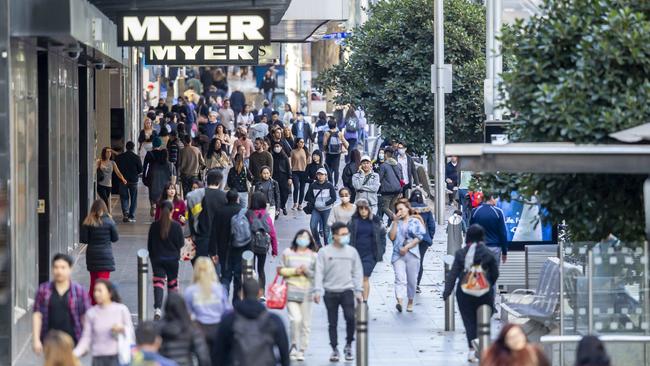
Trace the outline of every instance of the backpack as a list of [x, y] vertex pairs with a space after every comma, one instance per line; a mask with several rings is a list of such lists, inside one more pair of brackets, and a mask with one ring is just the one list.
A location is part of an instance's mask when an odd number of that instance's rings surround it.
[[328, 153], [331, 154], [340, 154], [342, 150], [342, 144], [339, 136], [338, 131], [337, 132], [331, 133], [330, 137], [328, 141]]
[[247, 209], [244, 208], [238, 212], [239, 213], [231, 218], [231, 243], [232, 247], [236, 248], [240, 248], [244, 247], [250, 243], [252, 235], [249, 221], [246, 215]]
[[251, 250], [256, 254], [266, 254], [269, 250], [271, 243], [271, 238], [269, 234], [270, 229], [266, 221], [266, 219], [269, 217], [267, 212], [260, 218], [258, 215], [251, 211], [250, 220], [251, 242]]
[[238, 313], [235, 314], [235, 319], [233, 325], [233, 337], [232, 354], [231, 358], [233, 366], [275, 366], [277, 363], [274, 352], [274, 339], [270, 319], [270, 315], [267, 311], [263, 311], [259, 317], [255, 319], [246, 318]]
[[358, 119], [353, 117], [354, 118], [350, 118], [346, 121], [345, 128], [347, 132], [357, 132], [359, 123]]

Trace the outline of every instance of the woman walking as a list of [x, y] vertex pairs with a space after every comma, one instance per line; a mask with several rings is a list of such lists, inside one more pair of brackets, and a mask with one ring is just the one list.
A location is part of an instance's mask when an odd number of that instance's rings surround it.
[[151, 206], [150, 211], [150, 216], [154, 217], [156, 208], [156, 204], [165, 190], [167, 183], [171, 181], [171, 168], [168, 159], [168, 154], [166, 149], [161, 149], [162, 142], [159, 137], [155, 137], [153, 143], [153, 150], [147, 153], [143, 165], [143, 182], [148, 187], [149, 193], [149, 198]]
[[277, 207], [286, 217], [287, 213], [286, 206], [291, 189], [292, 183], [291, 176], [292, 172], [289, 158], [283, 150], [281, 143], [275, 142], [272, 147], [273, 167], [273, 179], [278, 183], [280, 195], [280, 201]]
[[153, 149], [153, 140], [157, 135], [154, 129], [152, 120], [146, 117], [143, 123], [143, 129], [139, 132], [138, 143], [139, 143], [138, 150], [140, 155], [143, 160], [147, 153]]
[[159, 220], [160, 216], [162, 203], [166, 201], [171, 203], [173, 207], [172, 218], [173, 220], [183, 226], [186, 221], [186, 204], [184, 200], [180, 198], [175, 185], [170, 182], [165, 187], [163, 195], [157, 204], [156, 208], [155, 217], [154, 215], [155, 220]]
[[283, 129], [283, 137], [287, 142], [291, 148], [292, 150], [295, 146], [295, 138], [293, 135], [292, 130], [290, 126], [285, 126]]
[[45, 338], [44, 347], [44, 366], [81, 366], [81, 363], [73, 353], [74, 343], [72, 337], [63, 331], [55, 330], [50, 330]]
[[194, 366], [193, 358], [197, 358], [199, 366], [207, 366], [211, 365], [211, 361], [208, 347], [202, 331], [191, 320], [188, 309], [183, 298], [178, 294], [174, 292], [168, 294], [165, 306], [165, 315], [161, 323], [160, 329], [160, 333], [162, 340], [162, 345], [159, 351], [161, 355], [170, 359], [176, 362], [178, 366]]
[[289, 317], [291, 332], [291, 339], [290, 358], [295, 361], [304, 361], [304, 355], [309, 343], [311, 316], [311, 293], [315, 270], [317, 245], [308, 230], [302, 229], [296, 233], [290, 248], [285, 249], [282, 255], [282, 266], [277, 268], [278, 274], [286, 279], [288, 287], [288, 296], [287, 309]]
[[187, 307], [192, 317], [202, 330], [208, 345], [213, 345], [216, 338], [217, 328], [223, 315], [233, 310], [228, 299], [228, 291], [220, 284], [216, 274], [214, 263], [207, 257], [200, 257], [194, 262], [193, 284], [188, 287], [184, 292], [184, 296]]
[[251, 108], [249, 104], [244, 104], [244, 105], [237, 117], [237, 126], [238, 128], [242, 127], [247, 129], [251, 126], [250, 125], [254, 123], [254, 116], [252, 112], [251, 113]]
[[[227, 153], [224, 150], [222, 145], [221, 140], [215, 137], [211, 141], [207, 152], [205, 161], [207, 171], [214, 169], [221, 171], [223, 177], [227, 176], [227, 171], [230, 166], [230, 160]], [[226, 183], [224, 179], [220, 184], [219, 189], [224, 189]]]
[[234, 190], [238, 193], [240, 205], [244, 208], [248, 208], [249, 185], [253, 178], [253, 176], [245, 165], [243, 155], [240, 153], [235, 156], [233, 168], [229, 170], [227, 178], [227, 184], [230, 190]]
[[[469, 349], [468, 358], [468, 362], [477, 362], [478, 358], [471, 342], [477, 337], [477, 311], [480, 306], [488, 305], [494, 309], [494, 303], [495, 291], [494, 286], [499, 276], [498, 264], [495, 257], [490, 249], [484, 244], [485, 240], [485, 234], [483, 229], [479, 224], [475, 224], [469, 227], [466, 236], [466, 246], [455, 253], [454, 260], [451, 270], [447, 274], [443, 296], [445, 300], [449, 297], [456, 286], [456, 296], [458, 305], [466, 332], [467, 341]], [[489, 291], [481, 296], [476, 296], [467, 294], [462, 290], [461, 281], [474, 265], [479, 265], [482, 269], [489, 285]]]
[[87, 269], [90, 273], [90, 281], [89, 296], [92, 300], [93, 306], [95, 303], [93, 296], [95, 283], [99, 279], [104, 279], [108, 280], [111, 272], [115, 271], [115, 262], [112, 247], [112, 243], [118, 241], [119, 237], [115, 224], [108, 211], [103, 200], [98, 199], [94, 201], [88, 214], [84, 220], [81, 229], [80, 236], [81, 242], [87, 243], [86, 254], [86, 265]]
[[423, 220], [426, 230], [426, 234], [423, 239], [418, 245], [420, 256], [420, 266], [417, 279], [416, 293], [421, 293], [420, 284], [423, 274], [424, 257], [428, 249], [432, 244], [432, 240], [435, 233], [436, 226], [434, 217], [429, 206], [425, 202], [422, 192], [418, 189], [414, 189], [411, 194], [409, 201], [413, 209]]
[[108, 213], [110, 213], [110, 199], [112, 187], [112, 176], [114, 172], [123, 184], [126, 185], [127, 181], [121, 173], [115, 162], [111, 158], [113, 150], [108, 147], [103, 147], [101, 154], [101, 158], [97, 160], [96, 168], [97, 170], [97, 192], [99, 196], [105, 203], [108, 209]]
[[149, 229], [147, 247], [150, 256], [153, 273], [154, 301], [154, 320], [159, 320], [162, 313], [161, 309], [163, 300], [165, 281], [169, 293], [178, 291], [178, 275], [180, 255], [180, 251], [184, 244], [183, 230], [179, 224], [173, 220], [173, 206], [169, 201], [165, 201], [161, 204], [160, 213], [160, 218], [151, 225]]
[[324, 150], [323, 139], [324, 139], [324, 135], [328, 128], [328, 124], [327, 117], [326, 113], [324, 111], [320, 111], [318, 115], [318, 119], [315, 125], [315, 129], [318, 148], [320, 151]]
[[362, 262], [363, 272], [363, 300], [368, 301], [370, 286], [369, 279], [377, 262], [381, 261], [385, 252], [386, 244], [386, 231], [384, 226], [378, 216], [374, 215], [367, 200], [363, 199], [359, 199], [356, 204], [356, 212], [352, 217], [348, 225], [350, 232], [350, 245], [357, 249]]
[[338, 193], [340, 199], [340, 203], [333, 206], [332, 210], [328, 219], [328, 224], [330, 226], [336, 222], [341, 222], [347, 225], [356, 211], [356, 207], [355, 204], [351, 203], [351, 197], [350, 190], [346, 188], [341, 188]]
[[331, 173], [329, 167], [324, 161], [322, 153], [320, 150], [314, 150], [311, 156], [311, 162], [309, 162], [305, 171], [307, 183], [311, 184], [317, 180], [317, 172], [320, 168], [324, 168], [329, 176]]
[[290, 161], [292, 170], [293, 190], [293, 205], [292, 210], [301, 210], [304, 199], [305, 189], [307, 181], [306, 169], [310, 159], [309, 154], [305, 146], [304, 139], [300, 138], [297, 139], [295, 147], [291, 150]]
[[271, 176], [271, 169], [267, 166], [263, 166], [260, 171], [261, 180], [255, 184], [254, 192], [259, 192], [263, 194], [267, 205], [266, 209], [270, 216], [273, 222], [278, 218], [279, 214], [278, 206], [280, 205], [281, 201], [280, 190], [277, 182]]
[[[266, 195], [261, 192], [254, 192], [251, 198], [250, 208], [247, 214], [250, 224], [252, 230], [261, 230], [267, 235], [270, 240], [270, 247], [272, 256], [276, 257], [278, 253], [278, 242], [275, 227], [271, 215], [267, 210], [267, 206]], [[256, 267], [259, 278], [260, 292], [260, 301], [265, 302], [265, 291], [266, 279], [264, 267], [267, 255], [266, 253], [255, 253], [255, 258], [257, 263]]]
[[329, 130], [325, 133], [323, 142], [326, 154], [326, 162], [331, 170], [331, 175], [330, 180], [335, 187], [338, 186], [339, 177], [340, 173], [339, 170], [341, 155], [348, 146], [348, 142], [346, 141], [342, 132], [337, 129], [336, 123], [333, 119], [328, 122]]
[[353, 175], [359, 172], [361, 163], [361, 155], [359, 150], [355, 149], [350, 152], [350, 160], [345, 166], [343, 170], [341, 179], [342, 179], [343, 186], [347, 188], [350, 192], [351, 201], [354, 202], [356, 201], [356, 192], [354, 188], [352, 183], [352, 179]]
[[290, 126], [293, 121], [293, 117], [294, 118], [291, 105], [287, 102], [284, 106], [284, 112], [282, 120], [284, 126]]
[[[549, 366], [551, 365], [541, 349], [536, 346], [529, 343], [525, 334], [521, 326], [514, 324], [506, 324], [502, 328], [496, 341], [490, 346], [482, 358], [481, 365], [486, 366]], [[589, 366], [596, 366], [596, 364], [589, 364]]]
[[74, 350], [76, 356], [80, 357], [90, 350], [92, 357], [92, 366], [119, 366], [118, 350], [118, 338], [120, 334], [128, 339], [134, 340], [134, 330], [129, 309], [122, 303], [119, 295], [113, 284], [106, 280], [98, 280], [95, 287], [93, 300], [96, 304], [87, 311], [84, 316], [84, 325], [82, 335], [79, 342]]
[[230, 157], [231, 151], [232, 143], [230, 135], [227, 133], [223, 124], [218, 124], [216, 127], [215, 131], [214, 138], [216, 138], [220, 141], [222, 146], [222, 150], [225, 151]]
[[395, 284], [396, 308], [398, 312], [402, 312], [405, 294], [408, 300], [406, 311], [413, 312], [414, 299], [416, 291], [417, 277], [420, 262], [418, 245], [423, 239], [426, 234], [426, 230], [423, 223], [422, 219], [414, 213], [407, 199], [399, 199], [396, 204], [396, 209], [395, 218], [391, 225], [389, 232], [389, 237], [393, 244], [392, 262], [395, 273]]

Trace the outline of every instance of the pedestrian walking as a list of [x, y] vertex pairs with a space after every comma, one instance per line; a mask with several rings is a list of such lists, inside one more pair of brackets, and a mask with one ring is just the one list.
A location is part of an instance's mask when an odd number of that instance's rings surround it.
[[308, 162], [310, 164], [310, 156], [308, 151], [302, 138], [297, 138], [296, 145], [291, 152], [290, 159], [290, 165], [292, 170], [293, 190], [293, 205], [292, 210], [301, 210], [304, 201], [305, 189], [308, 180], [306, 171]]
[[326, 162], [332, 172], [330, 179], [334, 186], [338, 186], [340, 172], [339, 168], [340, 164], [341, 156], [344, 150], [348, 148], [348, 142], [345, 140], [343, 132], [338, 130], [335, 121], [330, 120], [328, 123], [329, 130], [324, 134], [323, 144], [326, 152]]
[[267, 166], [263, 166], [260, 171], [260, 179], [255, 183], [254, 192], [259, 192], [263, 194], [266, 200], [267, 205], [266, 209], [273, 221], [274, 222], [278, 217], [280, 213], [281, 198], [281, 194], [278, 182], [271, 177], [271, 168]]
[[498, 337], [481, 358], [481, 365], [488, 366], [550, 366], [551, 364], [541, 349], [538, 347], [529, 343], [525, 334], [521, 326], [514, 324], [505, 324], [501, 330]]
[[180, 255], [180, 250], [184, 244], [184, 239], [182, 229], [180, 225], [172, 219], [173, 207], [170, 202], [166, 201], [162, 203], [160, 214], [160, 218], [150, 226], [148, 234], [147, 248], [149, 252], [153, 272], [154, 302], [154, 320], [159, 320], [162, 314], [162, 307], [165, 283], [167, 284], [168, 293], [174, 292], [178, 291], [178, 275]]
[[271, 70], [267, 70], [264, 75], [264, 77], [261, 83], [260, 92], [263, 92], [266, 104], [267, 105], [273, 102], [274, 92], [277, 85], [276, 79], [273, 76]]
[[187, 210], [185, 201], [181, 199], [179, 193], [176, 189], [176, 185], [169, 182], [166, 186], [163, 194], [157, 204], [155, 213], [154, 217], [155, 221], [160, 219], [160, 215], [162, 203], [166, 201], [171, 203], [173, 207], [172, 218], [175, 222], [179, 223], [181, 226], [185, 225], [186, 219], [186, 214]]
[[[178, 132], [175, 128], [170, 134], [166, 147], [171, 175], [170, 180], [172, 183], [177, 184], [178, 180], [177, 163], [179, 154], [182, 144], [178, 136]], [[185, 194], [186, 192], [182, 192]]]
[[[455, 253], [453, 265], [446, 278], [443, 299], [446, 300], [451, 294], [455, 286], [458, 305], [466, 332], [467, 343], [469, 348], [468, 357], [468, 362], [477, 362], [478, 358], [471, 342], [477, 337], [477, 311], [480, 306], [487, 305], [494, 309], [495, 290], [494, 286], [499, 276], [499, 269], [497, 261], [490, 248], [485, 245], [485, 234], [481, 225], [471, 225], [467, 232], [466, 241], [467, 245]], [[489, 291], [480, 296], [464, 292], [462, 287], [464, 279], [473, 268], [480, 267], [489, 285]]]
[[313, 141], [311, 124], [309, 122], [305, 121], [303, 113], [299, 111], [297, 112], [297, 116], [296, 120], [290, 128], [291, 135], [293, 136], [295, 140], [302, 139], [305, 143], [305, 144], [310, 146]]
[[272, 146], [273, 154], [272, 152], [273, 160], [273, 179], [278, 183], [280, 200], [277, 202], [278, 216], [280, 211], [286, 216], [287, 214], [286, 204], [292, 188], [292, 179], [291, 181], [292, 171], [289, 158], [283, 149], [280, 143], [275, 142]]
[[[273, 165], [273, 156], [264, 147], [264, 140], [260, 138], [255, 140], [255, 151], [250, 155], [249, 162], [249, 168], [254, 178], [254, 182], [257, 182], [261, 180], [261, 171], [263, 167], [267, 167], [272, 169]], [[271, 173], [272, 176], [272, 170]]]
[[58, 253], [53, 256], [51, 263], [52, 281], [41, 283], [34, 298], [32, 322], [32, 343], [33, 351], [39, 356], [43, 351], [43, 345], [49, 332], [58, 330], [70, 336], [75, 343], [81, 338], [83, 326], [82, 318], [91, 305], [90, 299], [87, 292], [83, 286], [71, 280], [72, 267], [74, 262], [72, 258], [65, 254]]
[[207, 188], [204, 189], [204, 196], [202, 202], [202, 210], [198, 217], [198, 226], [195, 243], [196, 245], [196, 257], [209, 256], [215, 264], [218, 263], [217, 250], [217, 241], [212, 239], [215, 229], [222, 223], [215, 221], [216, 213], [221, 207], [227, 203], [226, 194], [223, 190], [219, 189], [220, 184], [223, 179], [221, 172], [217, 170], [208, 172], [207, 177]]
[[284, 126], [291, 126], [293, 122], [294, 117], [291, 105], [289, 103], [285, 103], [284, 108], [284, 112], [282, 118], [283, 127]]
[[317, 246], [309, 231], [304, 229], [297, 232], [290, 247], [285, 249], [282, 255], [282, 265], [277, 268], [277, 272], [286, 279], [288, 290], [287, 308], [291, 330], [290, 334], [291, 338], [290, 357], [292, 361], [304, 361], [305, 353], [309, 343], [309, 337], [311, 329], [311, 294], [313, 287], [313, 282], [316, 266], [316, 256]]
[[508, 243], [507, 229], [505, 222], [505, 216], [502, 210], [496, 206], [496, 196], [493, 194], [485, 193], [483, 202], [471, 212], [470, 225], [477, 224], [481, 226], [485, 233], [485, 243], [497, 258], [497, 264], [500, 262], [505, 263], [507, 259]]
[[[281, 140], [286, 141], [286, 144], [282, 143], [282, 147], [286, 147], [287, 145], [291, 148], [287, 151], [284, 152], [288, 155], [289, 155], [291, 151], [295, 146], [295, 138], [292, 132], [292, 128], [288, 126], [287, 126], [282, 129], [283, 136]], [[294, 126], [297, 123], [299, 122], [294, 122]]]
[[198, 366], [207, 366], [211, 365], [210, 352], [203, 334], [201, 330], [191, 320], [188, 309], [183, 298], [178, 294], [174, 292], [168, 294], [165, 305], [165, 313], [160, 326], [161, 331], [162, 345], [160, 350], [160, 354], [174, 361], [180, 366], [192, 366], [196, 364], [192, 361], [195, 357], [198, 361]]
[[356, 192], [356, 201], [362, 199], [367, 201], [371, 209], [373, 215], [377, 214], [378, 208], [378, 192], [380, 188], [380, 175], [373, 171], [371, 158], [367, 155], [364, 155], [360, 160], [360, 165], [359, 169], [352, 177], [352, 185]]
[[417, 282], [416, 293], [421, 293], [420, 284], [423, 275], [424, 259], [426, 253], [433, 243], [433, 238], [435, 234], [436, 228], [435, 218], [431, 209], [424, 199], [422, 191], [418, 189], [413, 189], [409, 201], [414, 212], [422, 218], [426, 230], [426, 234], [419, 243], [418, 246], [420, 257], [420, 265], [418, 273]]
[[393, 251], [391, 260], [395, 273], [395, 286], [396, 306], [397, 312], [402, 312], [403, 306], [403, 301], [406, 297], [408, 301], [406, 308], [407, 313], [413, 311], [414, 300], [417, 284], [417, 280], [420, 264], [420, 253], [418, 247], [419, 243], [424, 240], [425, 236], [427, 235], [422, 218], [416, 214], [407, 199], [399, 199], [396, 204], [395, 220], [393, 221], [389, 231], [389, 237], [393, 244]]
[[232, 143], [230, 135], [226, 129], [223, 124], [218, 124], [215, 129], [214, 139], [215, 137], [221, 142], [221, 146], [222, 150], [229, 156], [231, 156], [232, 148]]
[[[310, 224], [310, 228], [315, 240], [319, 247], [328, 244], [329, 230], [328, 222], [331, 209], [336, 200], [336, 191], [333, 185], [327, 179], [327, 170], [324, 168], [319, 168], [316, 173], [316, 181], [310, 184], [305, 199], [308, 206], [304, 209], [306, 213], [311, 215]], [[321, 242], [321, 234], [322, 236], [322, 245]]]
[[344, 139], [348, 142], [349, 146], [347, 147], [348, 153], [345, 159], [346, 163], [350, 162], [352, 155], [353, 151], [357, 150], [357, 143], [359, 139], [360, 123], [358, 119], [353, 106], [349, 106], [346, 112], [345, 117], [341, 122], [342, 122], [339, 126], [339, 130], [344, 130]]
[[579, 341], [576, 355], [575, 366], [610, 366], [611, 362], [610, 358], [606, 351], [604, 343], [596, 336], [592, 335], [586, 335]]
[[137, 193], [138, 189], [137, 185], [143, 170], [142, 162], [138, 156], [134, 153], [135, 144], [131, 141], [126, 142], [126, 151], [120, 154], [115, 158], [115, 162], [119, 170], [122, 174], [126, 181], [126, 184], [121, 184], [119, 188], [119, 192], [122, 211], [122, 218], [123, 222], [135, 222], [135, 214], [137, 206]]
[[402, 193], [403, 197], [408, 197], [409, 190], [410, 190], [419, 185], [419, 180], [414, 160], [408, 153], [407, 147], [401, 142], [397, 144], [396, 149], [393, 149], [393, 155], [402, 171]]
[[81, 364], [77, 357], [73, 354], [74, 342], [71, 336], [62, 331], [54, 330], [47, 333], [44, 343], [44, 366], [81, 366]]
[[241, 207], [246, 208], [248, 207], [248, 199], [250, 188], [250, 183], [253, 179], [253, 176], [245, 165], [243, 155], [241, 154], [236, 154], [234, 160], [233, 167], [228, 171], [227, 184], [230, 190], [233, 190], [238, 193]]
[[331, 225], [336, 222], [341, 222], [347, 225], [356, 211], [356, 207], [354, 203], [351, 203], [351, 191], [347, 188], [341, 188], [338, 193], [340, 201], [340, 203], [334, 205], [329, 216], [328, 221], [328, 225], [332, 226]]
[[115, 162], [111, 160], [113, 150], [107, 146], [102, 149], [100, 160], [99, 158], [96, 163], [97, 177], [97, 192], [99, 197], [104, 201], [110, 212], [110, 208], [111, 204], [110, 199], [112, 187], [112, 177], [114, 172], [123, 185], [127, 185], [127, 181], [122, 174]]
[[251, 244], [251, 248], [255, 255], [256, 267], [259, 280], [260, 290], [260, 300], [265, 302], [265, 287], [266, 283], [265, 268], [266, 257], [269, 250], [274, 258], [278, 255], [278, 244], [276, 232], [271, 213], [267, 209], [268, 206], [265, 193], [259, 192], [254, 192], [251, 198], [249, 211], [247, 214], [251, 231], [253, 235]]
[[251, 111], [251, 106], [248, 104], [244, 104], [237, 117], [237, 127], [243, 127], [247, 129], [251, 126], [250, 125], [254, 122], [254, 116], [252, 112]]
[[255, 279], [247, 279], [243, 285], [243, 300], [235, 304], [233, 312], [224, 316], [218, 330], [217, 339], [212, 350], [213, 366], [277, 366], [290, 366], [288, 338], [282, 320], [278, 315], [268, 312], [265, 306], [258, 301], [258, 295], [260, 287]]
[[351, 202], [355, 202], [356, 198], [356, 190], [354, 187], [352, 177], [353, 179], [353, 175], [359, 171], [361, 163], [361, 156], [359, 150], [355, 150], [351, 151], [348, 156], [350, 156], [349, 161], [345, 166], [342, 173], [342, 180], [343, 186], [350, 191]]
[[153, 218], [155, 214], [156, 205], [164, 191], [167, 183], [171, 181], [172, 171], [168, 159], [167, 150], [161, 148], [162, 141], [157, 136], [153, 141], [153, 149], [146, 154], [143, 165], [144, 174], [143, 179], [144, 184], [148, 187], [149, 192], [150, 210], [150, 216]]
[[324, 149], [323, 141], [325, 132], [328, 130], [328, 125], [327, 116], [324, 111], [319, 111], [318, 118], [315, 125], [316, 140], [319, 150], [323, 151]]
[[88, 214], [82, 224], [80, 235], [80, 241], [87, 244], [86, 253], [86, 267], [90, 274], [90, 281], [89, 296], [92, 300], [92, 304], [95, 304], [93, 297], [94, 287], [96, 280], [101, 279], [109, 280], [111, 272], [115, 271], [115, 262], [112, 247], [112, 243], [118, 241], [119, 237], [114, 221], [109, 214], [104, 201], [98, 199], [94, 201]]
[[386, 247], [386, 230], [383, 224], [376, 215], [373, 214], [369, 204], [365, 199], [359, 199], [356, 204], [356, 212], [352, 217], [348, 225], [350, 233], [350, 245], [356, 249], [360, 257], [363, 270], [363, 300], [367, 301], [369, 296], [370, 286], [369, 279], [377, 263], [382, 260]]
[[384, 152], [385, 157], [385, 161], [381, 164], [379, 169], [380, 187], [381, 198], [379, 215], [382, 220], [384, 213], [388, 218], [389, 224], [393, 219], [394, 215], [395, 203], [399, 198], [402, 191], [402, 171], [396, 160], [393, 157], [393, 150], [390, 148], [386, 148]]
[[273, 152], [272, 148], [275, 143], [279, 143], [286, 154], [289, 155], [293, 147], [291, 145], [289, 141], [285, 137], [284, 132], [284, 128], [277, 127], [273, 128], [268, 138], [268, 148], [269, 152]]
[[158, 327], [151, 321], [144, 321], [139, 324], [135, 332], [136, 346], [132, 353], [132, 358], [130, 366], [149, 366], [153, 365], [160, 366], [178, 366], [177, 363], [167, 358], [162, 356], [158, 353], [162, 343], [162, 339], [160, 336]]
[[121, 299], [114, 285], [106, 280], [101, 279], [96, 282], [94, 290], [94, 299], [96, 304], [88, 310], [84, 316], [84, 326], [82, 336], [73, 353], [79, 358], [90, 350], [93, 366], [120, 366], [118, 337], [122, 336], [127, 340], [132, 340], [134, 332], [130, 311], [125, 305], [121, 303]]
[[224, 99], [222, 108], [218, 112], [222, 123], [228, 133], [234, 131], [235, 114], [231, 106], [229, 99]]
[[[211, 140], [205, 159], [206, 168], [208, 171], [216, 169], [220, 171], [223, 176], [227, 176], [228, 171], [231, 163], [227, 153], [223, 148], [222, 141], [215, 137]], [[219, 187], [222, 191], [225, 187], [226, 183], [223, 179]]]
[[149, 151], [153, 150], [153, 140], [158, 134], [153, 128], [153, 124], [152, 120], [145, 116], [143, 124], [143, 129], [139, 132], [138, 143], [139, 143], [138, 150], [141, 157], [144, 161], [144, 158]]
[[257, 113], [258, 117], [266, 117], [268, 121], [269, 120], [271, 119], [271, 114], [272, 116], [273, 109], [271, 106], [271, 99], [266, 98], [262, 103], [262, 107], [263, 106]]
[[[246, 209], [241, 207], [239, 200], [239, 194], [232, 190], [225, 193], [227, 203], [218, 207], [214, 214], [214, 227], [210, 239], [211, 243], [210, 247], [216, 247], [216, 253], [220, 269], [220, 274], [224, 287], [229, 290], [232, 279], [235, 278], [235, 294], [239, 291], [241, 279], [236, 277], [241, 276], [241, 255], [243, 251], [234, 251], [233, 244], [243, 244], [244, 248], [248, 243], [233, 243], [233, 218], [240, 213], [245, 217]], [[240, 263], [234, 263], [233, 260], [239, 258]], [[250, 232], [246, 232], [247, 236], [250, 242]], [[242, 245], [236, 245], [239, 250]], [[240, 228], [249, 231], [249, 228]]]
[[198, 325], [205, 337], [209, 348], [213, 348], [216, 340], [218, 326], [223, 316], [233, 310], [229, 303], [227, 290], [219, 283], [215, 269], [214, 263], [207, 257], [200, 257], [195, 261], [192, 283], [184, 292], [184, 296], [187, 307], [192, 318]]
[[233, 158], [237, 153], [240, 153], [240, 148], [243, 148], [243, 156], [245, 161], [248, 161], [251, 155], [255, 149], [253, 141], [247, 136], [247, 132], [245, 128], [238, 128], [235, 134], [235, 140], [233, 144], [231, 154]]
[[351, 239], [348, 227], [342, 223], [333, 223], [332, 228], [333, 244], [322, 248], [318, 251], [314, 287], [314, 303], [319, 304], [322, 295], [327, 310], [329, 338], [332, 351], [329, 362], [339, 362], [340, 354], [338, 350], [338, 308], [342, 308], [346, 326], [346, 344], [343, 351], [346, 362], [354, 360], [352, 349], [352, 343], [354, 339], [355, 323], [355, 302], [361, 303], [363, 288], [363, 270], [360, 257], [356, 249], [348, 245]]
[[190, 192], [192, 182], [197, 179], [201, 179], [200, 173], [206, 165], [200, 149], [192, 145], [192, 140], [190, 136], [186, 134], [183, 138], [184, 147], [179, 151], [178, 164], [178, 171], [183, 189], [184, 192]]
[[311, 158], [311, 162], [307, 166], [305, 173], [307, 177], [307, 183], [312, 184], [317, 180], [317, 172], [319, 169], [324, 168], [329, 177], [331, 173], [329, 167], [325, 162], [323, 158], [322, 153], [319, 149], [312, 152]]

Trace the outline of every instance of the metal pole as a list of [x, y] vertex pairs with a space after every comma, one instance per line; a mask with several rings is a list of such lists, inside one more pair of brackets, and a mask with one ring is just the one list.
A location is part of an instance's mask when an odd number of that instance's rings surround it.
[[[564, 233], [559, 241], [559, 254], [560, 276], [560, 298], [560, 324], [559, 335], [564, 335], [564, 294], [564, 246], [566, 238], [566, 223], [564, 220], [560, 226], [560, 230]], [[560, 360], [560, 365], [564, 366], [564, 345], [560, 343], [560, 352], [559, 356]]]
[[356, 352], [357, 366], [368, 366], [369, 362], [368, 345], [368, 306], [365, 301], [357, 306], [356, 323], [356, 335], [357, 339], [356, 346]]
[[[647, 238], [644, 242], [644, 250], [643, 255], [646, 259], [644, 262], [644, 281], [643, 292], [644, 314], [643, 319], [645, 320], [646, 324], [650, 325], [649, 317], [650, 313], [650, 290], [649, 285], [648, 272], [650, 269], [650, 265], [647, 260], [648, 248], [648, 241]], [[644, 348], [644, 358], [645, 364], [648, 364], [649, 345], [647, 343]], [[650, 327], [646, 327], [645, 332], [646, 335], [650, 334]], [[646, 194], [644, 185], [644, 196]]]
[[478, 355], [480, 360], [482, 357], [484, 352], [489, 348], [491, 340], [491, 333], [490, 320], [492, 313], [492, 308], [488, 305], [481, 305], [477, 311], [477, 333], [479, 344]]
[[[455, 331], [455, 305], [454, 296], [453, 292], [445, 301], [445, 331]], [[450, 269], [450, 265], [446, 263], [444, 264], [445, 270], [445, 279], [447, 279], [447, 276]]]
[[148, 264], [149, 254], [146, 249], [141, 249], [137, 251], [138, 284], [138, 316], [139, 322], [144, 322], [147, 318], [147, 291], [146, 287], [148, 274]]
[[493, 0], [493, 26], [494, 28], [492, 33], [493, 37], [492, 43], [493, 45], [493, 51], [492, 55], [493, 59], [492, 65], [494, 69], [493, 74], [493, 81], [492, 85], [493, 91], [492, 95], [493, 99], [493, 112], [494, 120], [502, 120], [502, 113], [501, 108], [498, 107], [499, 101], [499, 94], [498, 89], [501, 78], [500, 76], [502, 71], [502, 57], [500, 36], [502, 12], [502, 0]]
[[588, 288], [588, 307], [587, 311], [588, 317], [588, 334], [593, 334], [593, 251], [589, 249], [588, 256], [587, 270]]
[[435, 30], [434, 38], [436, 73], [435, 115], [435, 123], [434, 127], [435, 141], [435, 209], [436, 218], [439, 225], [443, 225], [445, 221], [446, 195], [445, 172], [446, 157], [445, 154], [445, 104], [444, 73], [444, 30], [443, 26], [444, 22], [444, 0], [434, 0], [434, 20]]
[[490, 94], [493, 92], [494, 76], [494, 60], [493, 56], [494, 42], [494, 0], [486, 0], [486, 77], [484, 90], [487, 95], [485, 106], [486, 120], [494, 120], [494, 96]]

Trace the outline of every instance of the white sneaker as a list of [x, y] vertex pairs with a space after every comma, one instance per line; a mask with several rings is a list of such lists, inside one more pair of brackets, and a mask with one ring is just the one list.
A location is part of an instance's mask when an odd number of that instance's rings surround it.
[[305, 360], [304, 351], [298, 351], [296, 355], [296, 359], [294, 360], [301, 362]]
[[292, 361], [296, 361], [297, 359], [298, 351], [296, 346], [295, 345], [291, 345], [290, 350], [290, 354], [289, 354], [291, 362]]
[[468, 353], [468, 362], [473, 363], [478, 363], [478, 361], [479, 361], [477, 357], [476, 352], [474, 349], [470, 348], [469, 352]]
[[161, 309], [159, 308], [155, 308], [154, 311], [154, 321], [157, 321], [161, 319], [162, 313]]

